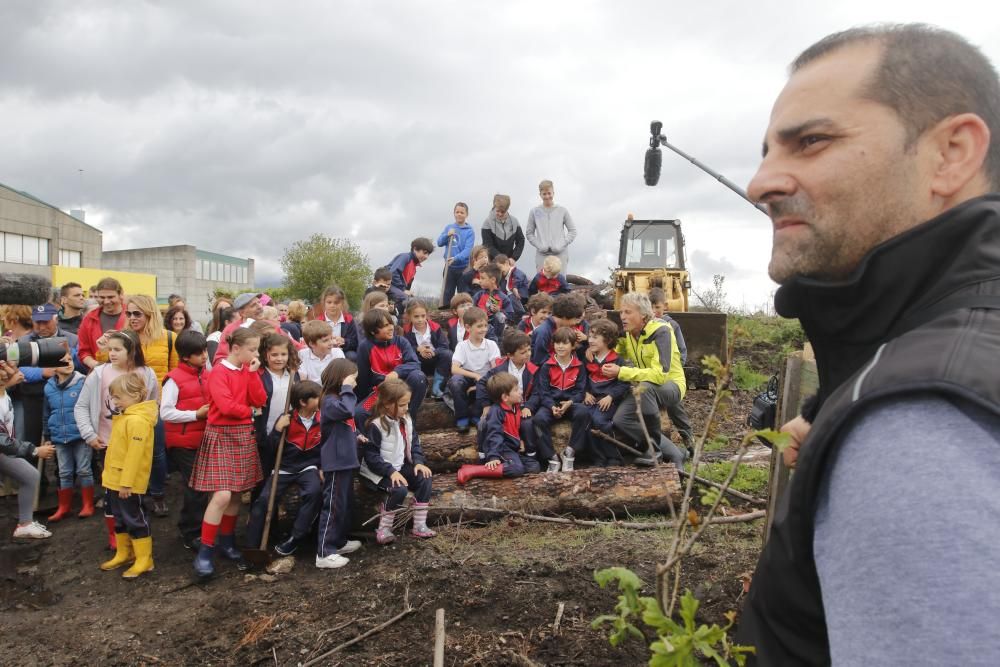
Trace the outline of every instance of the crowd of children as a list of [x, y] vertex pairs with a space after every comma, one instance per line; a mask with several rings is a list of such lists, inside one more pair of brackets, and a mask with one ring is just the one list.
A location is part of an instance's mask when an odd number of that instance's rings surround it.
[[[58, 454], [59, 505], [50, 522], [68, 517], [76, 482], [83, 500], [80, 518], [95, 512], [95, 485], [102, 488], [109, 547], [116, 553], [99, 567], [110, 571], [127, 565], [126, 579], [153, 570], [152, 541], [145, 504], [154, 469], [154, 432], [161, 427], [171, 467], [179, 473], [185, 489], [177, 525], [185, 546], [197, 552], [192, 565], [199, 578], [213, 575], [218, 557], [246, 566], [235, 538], [243, 493], [252, 497], [244, 544], [254, 549], [263, 539], [269, 509], [295, 484], [301, 500], [290, 533], [273, 546], [278, 555], [292, 555], [315, 532], [317, 568], [341, 568], [362, 543], [349, 539], [355, 476], [369, 490], [383, 495], [375, 539], [382, 545], [396, 540], [397, 514], [412, 494], [410, 534], [421, 539], [436, 535], [426, 522], [433, 484], [414, 423], [424, 400], [441, 400], [451, 408], [459, 435], [475, 430], [480, 463], [461, 467], [457, 481], [573, 471], [578, 458], [600, 467], [621, 464], [621, 454], [599, 434], [611, 435], [614, 412], [628, 392], [628, 384], [601, 371], [608, 364], [619, 364], [619, 327], [608, 320], [584, 321], [584, 300], [571, 292], [561, 266], [565, 247], [550, 246], [531, 281], [516, 265], [526, 237], [508, 211], [510, 199], [498, 194], [483, 246], [475, 246], [465, 203], [455, 204], [454, 219], [436, 239], [446, 258], [442, 307], [452, 311], [446, 326], [432, 319], [431, 307], [411, 293], [417, 271], [436, 246], [423, 236], [377, 271], [355, 317], [343, 289], [331, 284], [319, 297], [315, 318], [297, 303], [262, 306], [260, 295], [243, 294], [213, 311], [212, 333], [207, 337], [178, 316], [168, 359], [178, 360], [160, 380], [148, 363], [140, 336], [128, 328], [105, 332], [98, 340], [90, 374], [80, 374], [69, 355], [45, 385], [44, 445], [29, 452], [9, 428], [10, 400], [4, 393], [9, 377], [0, 382], [0, 472], [31, 477], [11, 456]], [[564, 419], [571, 425], [568, 445], [555, 452], [551, 426]], [[49, 532], [22, 515], [19, 532]], [[92, 456], [104, 461], [98, 479], [91, 474]], [[679, 348], [684, 349], [678, 326], [672, 323]], [[653, 292], [654, 309], [666, 300]]]

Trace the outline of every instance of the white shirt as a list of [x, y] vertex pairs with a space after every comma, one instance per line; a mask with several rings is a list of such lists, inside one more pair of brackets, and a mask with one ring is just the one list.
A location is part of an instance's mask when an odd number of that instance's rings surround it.
[[283, 370], [280, 376], [269, 369], [267, 369], [272, 381], [272, 395], [268, 410], [266, 424], [266, 433], [270, 434], [273, 429], [275, 423], [283, 412], [286, 399], [290, 384], [290, 374], [287, 370]]
[[342, 350], [338, 348], [332, 348], [331, 352], [324, 358], [318, 358], [308, 346], [298, 351], [300, 362], [299, 374], [301, 380], [310, 380], [321, 384], [321, 374], [326, 367], [333, 359], [340, 358], [344, 358], [344, 354]]
[[0, 398], [0, 431], [12, 438], [14, 437], [14, 418], [12, 400], [8, 394]]
[[342, 324], [346, 324], [346, 319], [342, 311], [338, 320], [335, 322], [329, 319], [325, 313], [323, 315], [323, 320], [327, 322], [331, 325], [332, 331], [334, 336], [343, 338], [342, 330]]
[[498, 346], [494, 341], [484, 338], [479, 347], [474, 346], [471, 339], [462, 340], [457, 345], [452, 361], [462, 368], [482, 376], [492, 368], [495, 361], [501, 357]]
[[518, 381], [518, 386], [524, 389], [524, 385], [522, 381], [523, 374], [525, 369], [525, 366], [518, 368], [511, 361], [508, 365], [508, 373], [514, 376]]
[[430, 326], [426, 325], [424, 333], [419, 332], [416, 328], [412, 328], [416, 343], [418, 347], [422, 345], [431, 345], [431, 335], [432, 331]]
[[178, 410], [176, 406], [179, 395], [179, 388], [172, 378], [167, 378], [163, 385], [161, 394], [160, 415], [163, 421], [175, 423], [184, 423], [197, 421], [196, 410]]
[[460, 341], [466, 340], [465, 339], [466, 330], [460, 318], [457, 324], [456, 330], [457, 336], [457, 340]]

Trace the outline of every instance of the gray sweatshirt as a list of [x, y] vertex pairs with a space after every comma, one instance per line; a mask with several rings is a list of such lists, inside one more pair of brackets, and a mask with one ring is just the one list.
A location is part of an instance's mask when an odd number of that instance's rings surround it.
[[538, 251], [547, 254], [560, 254], [571, 244], [576, 237], [577, 233], [574, 223], [567, 209], [557, 204], [550, 208], [539, 206], [533, 208], [529, 213], [525, 235], [528, 242], [532, 244]]

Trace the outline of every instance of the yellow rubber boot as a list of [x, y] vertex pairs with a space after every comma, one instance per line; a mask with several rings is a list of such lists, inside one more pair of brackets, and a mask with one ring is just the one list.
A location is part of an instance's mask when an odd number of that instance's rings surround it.
[[113, 558], [101, 564], [100, 569], [106, 571], [113, 570], [118, 568], [133, 561], [135, 557], [130, 536], [126, 533], [115, 533], [116, 543], [116, 553]]
[[154, 570], [154, 564], [152, 556], [152, 538], [151, 537], [137, 538], [132, 541], [132, 547], [135, 553], [135, 561], [133, 565], [122, 574], [123, 578], [132, 579], [139, 577], [143, 573]]

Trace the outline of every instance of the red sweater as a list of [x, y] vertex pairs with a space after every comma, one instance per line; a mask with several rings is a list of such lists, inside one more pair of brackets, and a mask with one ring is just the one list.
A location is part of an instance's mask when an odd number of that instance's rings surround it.
[[[103, 333], [100, 319], [101, 309], [97, 308], [86, 315], [82, 320], [77, 333], [78, 337], [78, 357], [82, 363], [88, 357], [93, 357], [98, 361], [107, 361], [107, 354], [103, 353], [99, 357], [96, 341]], [[115, 325], [116, 331], [124, 328], [126, 324], [124, 306]]]
[[246, 365], [236, 371], [223, 361], [214, 366], [208, 380], [208, 392], [211, 399], [207, 423], [216, 426], [250, 424], [252, 413], [251, 406], [262, 407], [268, 399], [258, 373], [250, 371]]

